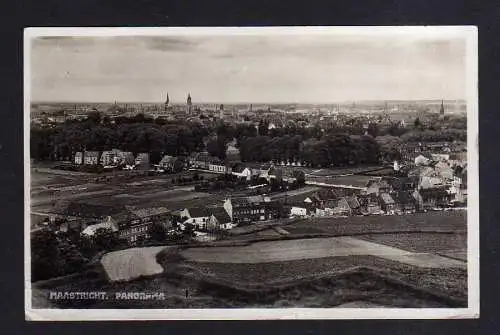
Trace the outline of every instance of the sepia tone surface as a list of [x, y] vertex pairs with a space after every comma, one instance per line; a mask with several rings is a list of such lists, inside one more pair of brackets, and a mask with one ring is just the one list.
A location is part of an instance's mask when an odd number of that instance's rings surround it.
[[[180, 309], [201, 310], [200, 319], [215, 309], [228, 308], [259, 313], [239, 314], [240, 318], [255, 318], [271, 308], [268, 318], [313, 315], [331, 317], [344, 308], [354, 308], [352, 317], [369, 317], [369, 311], [416, 309], [454, 314], [477, 306], [477, 276], [472, 274], [477, 257], [477, 186], [472, 185], [477, 178], [477, 149], [470, 142], [475, 140], [477, 115], [474, 85], [477, 79], [471, 71], [471, 34], [459, 29], [397, 31], [386, 28], [376, 33], [361, 29], [252, 29], [200, 30], [186, 28], [149, 35], [139, 30], [117, 35], [94, 29], [83, 35], [62, 30], [28, 34], [27, 116], [29, 121], [27, 159], [27, 306], [33, 319], [43, 318], [42, 310], [56, 310], [79, 309], [93, 316], [92, 310], [135, 310]], [[140, 312], [119, 318], [146, 318]], [[292, 309], [307, 309], [301, 314], [289, 314]]]

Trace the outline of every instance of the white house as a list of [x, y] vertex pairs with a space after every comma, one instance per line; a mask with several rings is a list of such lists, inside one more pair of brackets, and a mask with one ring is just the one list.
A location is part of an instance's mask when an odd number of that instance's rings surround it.
[[415, 156], [414, 162], [416, 166], [423, 166], [428, 165], [430, 164], [432, 160], [432, 156], [431, 156], [427, 154], [421, 154], [416, 157]]
[[432, 159], [439, 162], [448, 162], [450, 159], [450, 155], [448, 154], [431, 154]]
[[221, 207], [210, 208], [211, 215], [209, 219], [209, 223], [208, 224], [210, 228], [229, 229], [231, 229], [233, 226], [231, 219], [229, 215], [225, 209]]
[[99, 158], [100, 154], [99, 151], [86, 151], [83, 153], [84, 163], [84, 164], [89, 165], [95, 165], [99, 164]]
[[230, 172], [227, 166], [221, 161], [217, 159], [214, 159], [209, 162], [208, 167], [209, 171], [211, 171], [219, 173], [226, 173]]
[[183, 222], [184, 224], [189, 223], [194, 225], [199, 228], [203, 229], [207, 228], [208, 223], [211, 215], [210, 211], [206, 208], [198, 207], [192, 208], [186, 208], [180, 212], [181, 219], [182, 217], [187, 219]]
[[300, 217], [304, 217], [307, 216], [307, 209], [303, 207], [293, 206], [292, 205], [290, 212], [290, 216]]
[[103, 151], [100, 160], [100, 162], [103, 166], [116, 165], [119, 163], [121, 150], [117, 149], [112, 149], [114, 150]]
[[394, 171], [398, 171], [400, 170], [400, 166], [398, 162], [399, 161], [394, 161], [393, 165], [393, 169]]
[[75, 155], [74, 159], [74, 163], [77, 165], [79, 165], [83, 164], [83, 153], [81, 152], [76, 152]]
[[112, 231], [112, 232], [116, 232], [118, 231], [118, 227], [115, 221], [109, 216], [104, 220], [104, 221], [100, 223], [87, 226], [82, 232], [81, 235], [91, 236], [95, 235], [98, 229], [108, 229]]
[[235, 171], [232, 172], [232, 174], [236, 176], [241, 178], [245, 178], [248, 182], [251, 179], [252, 175], [253, 174], [251, 169], [247, 167], [244, 168], [244, 169], [239, 172]]

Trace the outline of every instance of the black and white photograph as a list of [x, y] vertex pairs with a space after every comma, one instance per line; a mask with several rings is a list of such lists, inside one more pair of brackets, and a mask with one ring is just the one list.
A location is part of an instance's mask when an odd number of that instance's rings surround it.
[[358, 319], [479, 318], [479, 216], [477, 28], [468, 26], [367, 27], [27, 28], [24, 35], [25, 243], [25, 319], [31, 320], [273, 319]]

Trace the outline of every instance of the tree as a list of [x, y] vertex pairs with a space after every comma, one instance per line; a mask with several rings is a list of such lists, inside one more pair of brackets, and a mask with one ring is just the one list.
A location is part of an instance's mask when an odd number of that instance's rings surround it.
[[99, 124], [101, 121], [102, 117], [102, 113], [95, 109], [93, 110], [87, 114], [87, 120], [95, 124]]
[[211, 139], [207, 144], [207, 150], [211, 155], [219, 158], [223, 161], [226, 157], [227, 143], [226, 143], [224, 138], [217, 136], [217, 138], [215, 139]]
[[303, 170], [294, 170], [293, 172], [293, 176], [296, 180], [299, 186], [300, 185], [305, 185], [305, 174]]
[[375, 123], [369, 123], [367, 131], [368, 133], [369, 134], [374, 137], [377, 137], [379, 133], [379, 128], [377, 124]]
[[261, 119], [258, 126], [258, 134], [262, 136], [266, 136], [268, 133], [268, 126], [269, 126], [268, 122]]
[[31, 272], [32, 281], [42, 280], [62, 275], [63, 273], [63, 266], [64, 262], [60, 251], [58, 247], [58, 243], [57, 238], [53, 231], [43, 230], [32, 235], [31, 242], [31, 258], [32, 274]]
[[195, 227], [193, 224], [189, 223], [185, 223], [184, 226], [183, 235], [186, 237], [191, 238], [195, 236]]
[[105, 251], [111, 250], [115, 248], [119, 245], [119, 241], [118, 237], [111, 229], [107, 228], [98, 228], [92, 238], [95, 246], [98, 251], [107, 250]]
[[418, 116], [414, 121], [414, 128], [417, 129], [421, 130], [422, 128], [422, 124]]
[[164, 225], [160, 223], [152, 223], [148, 228], [148, 234], [149, 234], [152, 241], [159, 242], [164, 242], [165, 240], [167, 235], [167, 231]]
[[384, 161], [391, 161], [400, 159], [400, 149], [403, 143], [403, 141], [398, 137], [387, 135], [389, 136], [380, 136], [375, 139], [378, 144], [379, 148], [379, 157]]

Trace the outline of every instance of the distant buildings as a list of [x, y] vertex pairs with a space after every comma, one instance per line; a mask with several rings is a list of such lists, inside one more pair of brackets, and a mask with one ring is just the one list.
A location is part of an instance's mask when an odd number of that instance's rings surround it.
[[135, 159], [135, 165], [138, 166], [149, 166], [150, 162], [150, 157], [149, 153], [138, 153]]
[[98, 165], [100, 162], [99, 157], [100, 159], [100, 152], [98, 151], [84, 151], [83, 154], [83, 161], [85, 165]]
[[178, 157], [171, 156], [167, 155], [164, 155], [158, 165], [158, 167], [166, 172], [173, 173], [180, 172], [184, 167], [184, 162]]
[[236, 224], [241, 224], [254, 222], [275, 219], [279, 217], [280, 212], [278, 203], [270, 200], [268, 197], [260, 196], [250, 196], [246, 197], [238, 197], [225, 199], [223, 207], [229, 215], [232, 221]]
[[164, 207], [146, 208], [132, 208], [128, 206], [113, 206], [82, 202], [70, 202], [60, 204], [56, 207], [54, 215], [58, 217], [63, 217], [67, 220], [60, 227], [60, 231], [68, 231], [68, 227], [72, 227], [77, 229], [80, 234], [87, 236], [94, 236], [99, 230], [104, 229], [117, 235], [117, 237], [132, 245], [138, 242], [147, 240], [151, 237], [149, 231], [153, 224], [157, 224], [161, 225], [167, 230], [172, 228], [172, 220], [171, 211]]

